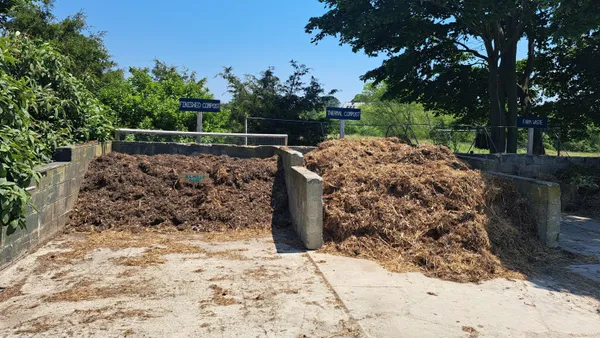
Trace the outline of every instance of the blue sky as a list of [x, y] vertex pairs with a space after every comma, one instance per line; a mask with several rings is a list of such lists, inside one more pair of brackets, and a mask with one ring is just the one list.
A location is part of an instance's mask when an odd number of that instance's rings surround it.
[[359, 76], [381, 64], [381, 60], [352, 52], [349, 46], [340, 46], [335, 39], [330, 38], [315, 45], [310, 43], [311, 37], [303, 31], [310, 17], [319, 15], [325, 12], [323, 5], [316, 0], [175, 0], [167, 1], [145, 0], [57, 0], [54, 11], [59, 19], [82, 10], [88, 15], [88, 22], [94, 31], [106, 31], [105, 43], [119, 67], [126, 69], [130, 66], [151, 66], [154, 58], [173, 65], [186, 67], [197, 72], [199, 76], [208, 78], [208, 86], [217, 99], [228, 100], [225, 81], [214, 77], [221, 71], [223, 66], [232, 66], [237, 74], [256, 74], [273, 65], [281, 78], [287, 77], [291, 71], [287, 63], [293, 59], [305, 64], [313, 69], [313, 74], [324, 84], [326, 89], [339, 89], [337, 96], [342, 102], [349, 101], [362, 90], [363, 84]]

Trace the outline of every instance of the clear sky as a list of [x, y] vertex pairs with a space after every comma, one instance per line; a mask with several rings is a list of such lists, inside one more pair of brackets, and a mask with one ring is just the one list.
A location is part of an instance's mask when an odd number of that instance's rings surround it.
[[363, 54], [354, 54], [349, 46], [340, 46], [335, 39], [330, 38], [315, 45], [310, 43], [311, 37], [303, 31], [310, 17], [319, 15], [325, 12], [323, 5], [316, 0], [173, 0], [169, 1], [145, 0], [56, 0], [54, 12], [59, 19], [82, 10], [87, 14], [89, 23], [94, 31], [106, 31], [105, 43], [119, 67], [126, 69], [130, 66], [151, 66], [154, 58], [172, 65], [183, 66], [196, 71], [200, 77], [208, 77], [208, 86], [215, 97], [227, 101], [226, 84], [222, 79], [214, 78], [226, 66], [232, 66], [236, 74], [257, 74], [272, 65], [282, 80], [290, 74], [289, 61], [293, 59], [305, 64], [313, 69], [313, 73], [328, 90], [337, 89], [342, 91], [336, 95], [342, 102], [349, 101], [362, 90], [363, 85], [358, 76], [380, 65], [382, 59], [370, 58]]

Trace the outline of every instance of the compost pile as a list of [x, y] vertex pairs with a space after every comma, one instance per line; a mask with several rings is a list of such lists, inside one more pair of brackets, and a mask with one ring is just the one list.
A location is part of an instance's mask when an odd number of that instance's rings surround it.
[[532, 262], [548, 256], [548, 251], [535, 238], [535, 232], [526, 201], [520, 197], [510, 183], [491, 177], [486, 178], [463, 163], [446, 147], [426, 146], [413, 147], [403, 143], [398, 139], [370, 139], [354, 141], [344, 140], [324, 142], [314, 151], [306, 155], [306, 166], [321, 175], [324, 181], [324, 235], [326, 244], [324, 251], [376, 260], [391, 271], [421, 271], [430, 276], [462, 282], [478, 281], [498, 277], [517, 277], [522, 276], [506, 267], [521, 270]]
[[[126, 230], [137, 231], [148, 228], [185, 230], [190, 229], [202, 232], [247, 229], [269, 229], [273, 226], [284, 226], [290, 223], [284, 177], [278, 170], [277, 158], [261, 159], [239, 159], [222, 156], [203, 155], [197, 156], [164, 155], [150, 156], [112, 153], [97, 159], [91, 163], [81, 188], [77, 204], [69, 222], [70, 227], [78, 231]], [[207, 177], [199, 183], [189, 183], [181, 177], [188, 172]]]

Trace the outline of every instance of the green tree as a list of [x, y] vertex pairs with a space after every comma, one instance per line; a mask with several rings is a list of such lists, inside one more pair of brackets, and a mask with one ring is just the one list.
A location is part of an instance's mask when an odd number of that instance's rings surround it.
[[[11, 57], [4, 60], [3, 69], [9, 77], [23, 81], [26, 87], [31, 91], [33, 99], [19, 106], [26, 107], [32, 123], [31, 127], [40, 134], [50, 153], [58, 146], [94, 140], [104, 140], [112, 136], [112, 115], [81, 82], [69, 72], [72, 62], [69, 58], [60, 54], [50, 43], [33, 40], [18, 33], [3, 37], [5, 52]], [[8, 108], [6, 113], [16, 119], [20, 114], [17, 110]]]
[[69, 57], [73, 61], [69, 66], [69, 72], [84, 82], [89, 89], [97, 90], [99, 81], [105, 72], [115, 66], [108, 51], [103, 42], [104, 32], [93, 32], [89, 30], [84, 12], [80, 12], [58, 21], [52, 12], [54, 0], [35, 1], [31, 0], [12, 0], [0, 5], [0, 11], [4, 16], [5, 20], [0, 20], [0, 24], [5, 32], [20, 32], [34, 38], [49, 42], [62, 54]]
[[[368, 72], [362, 78], [388, 83], [388, 95], [404, 102], [423, 102], [427, 108], [441, 108], [454, 114], [479, 118], [485, 110], [492, 128], [492, 139], [498, 151], [516, 152], [517, 143], [516, 120], [519, 110], [527, 107], [526, 99], [532, 99], [531, 82], [534, 72], [535, 51], [546, 47], [554, 36], [562, 34], [578, 34], [598, 25], [598, 20], [590, 19], [597, 15], [584, 12], [598, 6], [595, 0], [572, 0], [568, 1], [548, 0], [400, 0], [392, 1], [374, 0], [318, 0], [326, 5], [328, 12], [321, 16], [310, 19], [305, 31], [314, 35], [313, 41], [317, 42], [327, 36], [337, 36], [341, 43], [351, 44], [354, 52], [362, 51], [371, 56], [382, 54], [387, 56], [381, 67]], [[522, 74], [518, 72], [517, 45], [523, 38], [529, 41], [528, 67], [521, 67]], [[577, 22], [570, 17], [584, 16], [585, 20]], [[467, 107], [460, 112], [460, 105]], [[561, 25], [569, 29], [560, 30]], [[484, 77], [487, 83], [482, 87]]]
[[543, 53], [539, 55], [536, 64], [537, 72], [534, 79], [534, 84], [539, 92], [538, 96], [544, 97], [532, 108], [540, 114], [550, 116], [554, 125], [561, 125], [562, 140], [588, 138], [590, 129], [590, 125], [600, 125], [600, 71], [598, 64], [600, 57], [600, 31], [596, 30], [574, 38], [562, 38], [552, 45]]
[[[402, 134], [414, 141], [415, 136], [420, 141], [430, 138], [430, 133], [431, 129], [437, 126], [449, 124], [453, 122], [453, 118], [446, 116], [438, 116], [424, 109], [423, 105], [416, 103], [404, 103], [386, 97], [387, 87], [385, 83], [376, 84], [372, 83], [366, 83], [361, 93], [355, 96], [352, 102], [360, 102], [361, 116], [361, 124], [370, 125], [373, 127], [363, 127], [357, 133], [368, 135], [384, 136], [389, 133]], [[392, 130], [388, 130], [390, 125], [394, 125]]]
[[[232, 95], [232, 99], [229, 105], [231, 112], [231, 125], [234, 130], [241, 131], [246, 116], [277, 119], [294, 120], [325, 120], [325, 106], [339, 104], [339, 100], [334, 98], [336, 90], [327, 92], [315, 77], [311, 75], [309, 68], [295, 61], [291, 61], [292, 73], [284, 82], [276, 76], [274, 68], [270, 67], [258, 76], [247, 75], [243, 78], [236, 76], [231, 67], [226, 67], [221, 75], [228, 83], [229, 91]], [[290, 127], [290, 125], [273, 123], [257, 123], [251, 127], [253, 131], [261, 133], [279, 133], [288, 134], [290, 144], [300, 145], [307, 144], [315, 144], [322, 140], [321, 130], [319, 126], [307, 128], [302, 128], [297, 125]]]
[[[99, 92], [100, 100], [116, 112], [119, 127], [187, 131], [196, 131], [197, 117], [196, 112], [179, 112], [179, 98], [213, 98], [206, 86], [206, 78], [198, 80], [195, 73], [184, 70], [180, 72], [177, 68], [156, 60], [153, 69], [131, 67], [129, 70], [130, 76], [126, 78], [123, 70], [110, 71], [103, 78]], [[204, 113], [203, 130], [215, 132], [220, 131], [227, 131], [228, 112], [224, 111], [220, 113]]]
[[68, 71], [71, 60], [58, 52], [48, 43], [32, 40], [19, 33], [9, 33], [0, 38], [0, 209], [0, 226], [8, 226], [8, 235], [17, 227], [25, 225], [23, 214], [29, 196], [25, 189], [37, 176], [34, 167], [49, 160], [56, 147], [91, 140], [105, 140], [112, 135], [111, 115], [86, 87]]

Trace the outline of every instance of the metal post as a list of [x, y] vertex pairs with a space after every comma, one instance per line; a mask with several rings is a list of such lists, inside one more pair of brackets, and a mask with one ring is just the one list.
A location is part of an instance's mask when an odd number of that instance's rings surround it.
[[529, 155], [533, 155], [534, 137], [534, 128], [528, 128], [528, 141], [527, 154]]
[[121, 141], [120, 138], [120, 132], [117, 128], [115, 131], [115, 140], [117, 141]]
[[[202, 132], [203, 130], [202, 131], [203, 117], [202, 112], [198, 112], [197, 119], [197, 132]], [[198, 135], [200, 136], [197, 136], [197, 143], [200, 144], [202, 143], [202, 136]]]
[[345, 120], [340, 120], [340, 139], [343, 139], [345, 136]]
[[284, 139], [284, 146], [287, 146], [288, 144], [288, 136], [286, 135]]
[[[248, 134], [248, 119], [249, 118], [245, 117], [245, 134]], [[245, 144], [247, 147], [248, 143], [248, 138], [246, 135], [245, 140]]]

